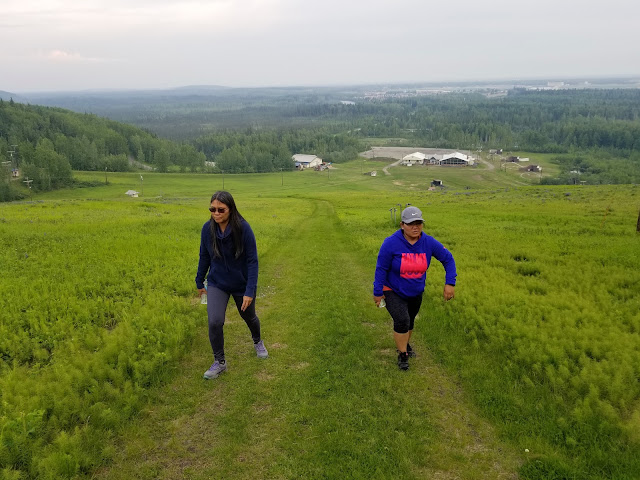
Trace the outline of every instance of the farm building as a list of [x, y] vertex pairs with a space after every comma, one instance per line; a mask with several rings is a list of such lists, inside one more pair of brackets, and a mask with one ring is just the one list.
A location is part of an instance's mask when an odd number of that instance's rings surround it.
[[138, 197], [139, 192], [138, 192], [134, 190], [128, 190], [125, 194], [131, 197]]
[[292, 158], [295, 164], [295, 168], [302, 170], [302, 169], [311, 168], [321, 165], [323, 163], [321, 158], [320, 158], [315, 155], [299, 154], [295, 154]]
[[403, 157], [402, 160], [401, 164], [403, 165], [410, 166], [416, 164], [422, 165], [423, 164], [426, 157], [426, 155], [420, 152], [416, 152], [411, 154], [410, 154]]
[[425, 159], [424, 163], [430, 165], [439, 165], [443, 157], [443, 155], [438, 154], [434, 154], [425, 158]]
[[15, 169], [12, 169], [12, 177], [16, 178], [19, 177], [19, 170], [17, 168], [13, 168]]
[[441, 158], [440, 165], [460, 165], [462, 166], [473, 165], [474, 161], [471, 157], [459, 152], [453, 152], [455, 153], [445, 155]]
[[538, 165], [529, 165], [521, 169], [522, 171], [529, 172], [541, 172], [542, 169], [543, 168]]

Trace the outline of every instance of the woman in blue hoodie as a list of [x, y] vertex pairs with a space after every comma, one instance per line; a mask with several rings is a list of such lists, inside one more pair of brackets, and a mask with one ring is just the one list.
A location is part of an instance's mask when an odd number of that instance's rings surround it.
[[[226, 191], [216, 191], [211, 198], [210, 205], [211, 219], [205, 223], [202, 229], [198, 269], [195, 281], [199, 294], [207, 294], [207, 305], [209, 336], [214, 356], [214, 362], [204, 374], [205, 379], [215, 378], [227, 368], [225, 357], [223, 329], [227, 305], [230, 297], [234, 299], [239, 313], [249, 328], [253, 340], [256, 353], [259, 358], [268, 358], [268, 353], [261, 338], [260, 323], [255, 311], [255, 303], [258, 275], [258, 259], [255, 237], [251, 228], [238, 211], [232, 195]], [[207, 280], [206, 290], [204, 285], [205, 275]]]
[[415, 355], [409, 343], [414, 325], [414, 321], [419, 311], [425, 286], [426, 272], [433, 256], [442, 263], [445, 269], [445, 284], [443, 293], [444, 299], [448, 301], [454, 297], [455, 285], [457, 276], [455, 262], [451, 253], [439, 242], [422, 231], [424, 222], [421, 211], [415, 207], [408, 207], [402, 211], [400, 229], [384, 240], [378, 256], [373, 287], [373, 298], [378, 307], [385, 306], [393, 319], [394, 327], [394, 339], [398, 352], [398, 367], [403, 370], [409, 369], [408, 357]]

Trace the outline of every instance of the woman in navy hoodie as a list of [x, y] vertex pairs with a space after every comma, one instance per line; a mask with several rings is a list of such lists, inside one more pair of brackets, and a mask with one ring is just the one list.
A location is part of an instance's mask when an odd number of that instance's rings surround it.
[[454, 297], [454, 288], [457, 276], [455, 262], [451, 253], [439, 242], [432, 237], [423, 233], [423, 222], [422, 213], [417, 207], [408, 207], [402, 211], [400, 229], [384, 240], [378, 256], [373, 287], [373, 298], [378, 307], [385, 306], [393, 319], [394, 327], [394, 338], [398, 353], [398, 365], [401, 370], [409, 369], [408, 356], [416, 356], [409, 343], [414, 325], [414, 321], [419, 311], [425, 286], [426, 272], [433, 256], [442, 263], [445, 269], [444, 299], [448, 301]]
[[[261, 338], [260, 323], [255, 311], [255, 302], [258, 274], [258, 261], [255, 237], [251, 228], [238, 211], [232, 195], [226, 191], [216, 191], [211, 198], [210, 205], [211, 219], [205, 223], [202, 229], [198, 269], [195, 281], [199, 294], [207, 294], [207, 305], [209, 336], [214, 356], [214, 362], [204, 374], [205, 379], [215, 378], [227, 368], [225, 357], [223, 329], [227, 305], [230, 297], [234, 299], [239, 313], [249, 328], [253, 340], [256, 353], [259, 358], [268, 358], [268, 353]], [[207, 280], [206, 290], [204, 285], [205, 275]]]

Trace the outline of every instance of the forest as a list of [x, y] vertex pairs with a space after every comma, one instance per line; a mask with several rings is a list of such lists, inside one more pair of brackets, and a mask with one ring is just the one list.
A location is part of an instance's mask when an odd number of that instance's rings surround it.
[[533, 152], [566, 152], [572, 149], [606, 148], [628, 153], [640, 150], [640, 90], [629, 88], [612, 89], [532, 90], [513, 88], [504, 97], [490, 98], [481, 91], [464, 91], [419, 96], [416, 89], [387, 90], [387, 96], [371, 98], [365, 89], [222, 89], [175, 96], [153, 95], [94, 97], [89, 96], [40, 98], [42, 102], [78, 111], [89, 111], [115, 120], [140, 126], [163, 137], [179, 141], [190, 140], [206, 134], [225, 130], [318, 128], [324, 126], [335, 132], [356, 132], [362, 137], [398, 137], [425, 147], [456, 148], [518, 148]]
[[[39, 98], [42, 103], [58, 106], [36, 106], [0, 100], [0, 160], [20, 168], [21, 175], [38, 191], [72, 184], [72, 170], [123, 171], [146, 168], [160, 172], [259, 173], [293, 169], [292, 155], [296, 153], [316, 154], [327, 162], [336, 163], [352, 160], [372, 145], [429, 147], [472, 150], [481, 153], [492, 149], [553, 154], [561, 173], [553, 178], [544, 178], [544, 184], [572, 184], [578, 174], [582, 183], [640, 183], [640, 89], [529, 90], [522, 88], [509, 89], [507, 96], [493, 98], [480, 91], [460, 91], [430, 95], [418, 95], [416, 90], [402, 89], [381, 97], [369, 97], [364, 89], [236, 89], [212, 88], [203, 90], [183, 90], [181, 94], [167, 95], [149, 93]], [[0, 199], [9, 200], [20, 195], [18, 189], [11, 190], [10, 169], [0, 169]], [[76, 109], [77, 114], [63, 108]]]

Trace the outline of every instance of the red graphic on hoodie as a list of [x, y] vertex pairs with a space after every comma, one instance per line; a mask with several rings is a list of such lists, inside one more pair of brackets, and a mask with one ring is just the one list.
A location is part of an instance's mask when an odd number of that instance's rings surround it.
[[426, 253], [403, 253], [402, 255], [400, 269], [400, 277], [407, 279], [418, 279], [424, 275], [428, 268]]

